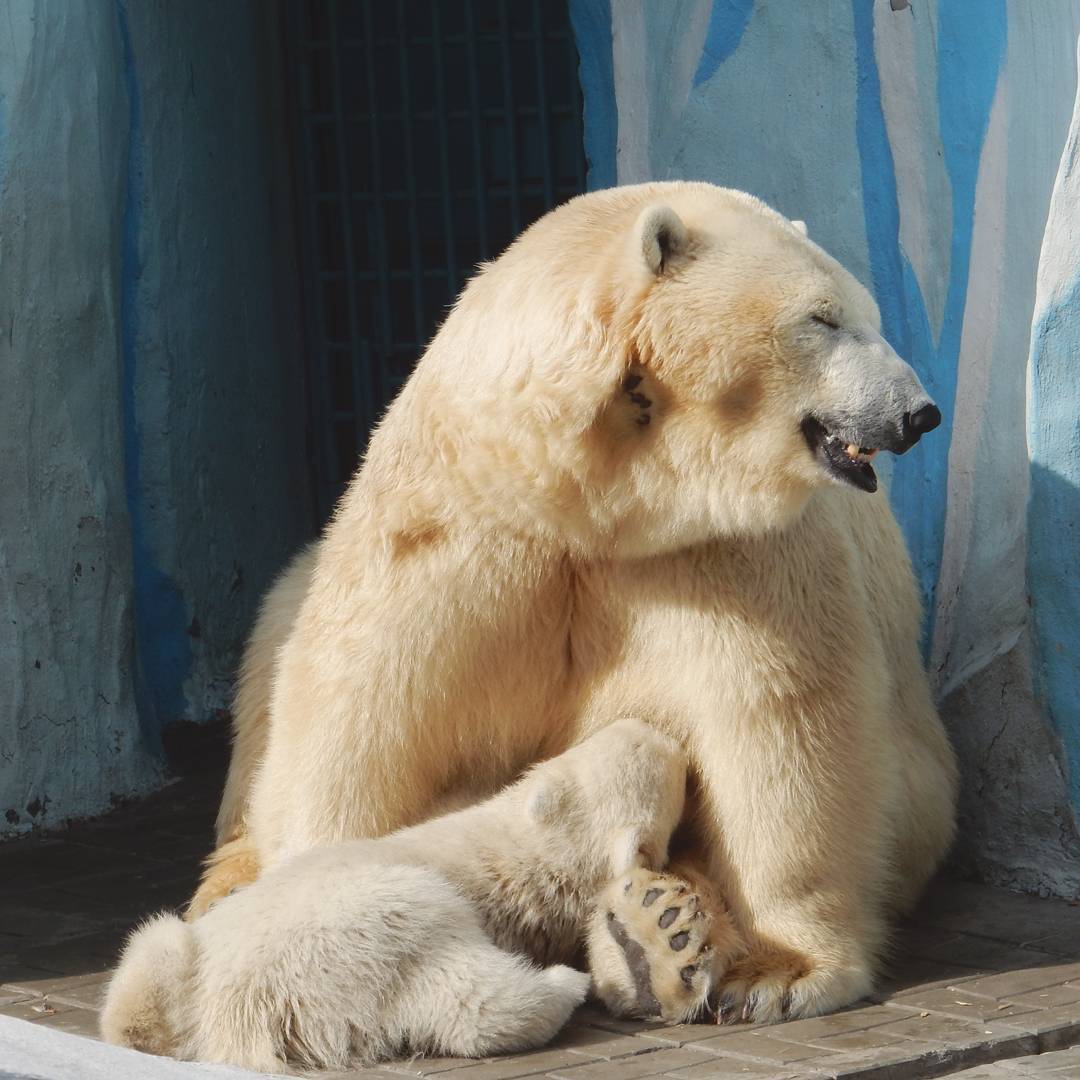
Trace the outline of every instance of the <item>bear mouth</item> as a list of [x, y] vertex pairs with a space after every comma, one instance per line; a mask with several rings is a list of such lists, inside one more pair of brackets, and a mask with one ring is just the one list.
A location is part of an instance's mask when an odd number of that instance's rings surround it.
[[878, 482], [876, 474], [870, 462], [877, 453], [877, 448], [862, 447], [838, 434], [830, 431], [817, 419], [811, 416], [803, 420], [801, 428], [808, 445], [818, 462], [830, 476], [871, 494], [877, 490]]

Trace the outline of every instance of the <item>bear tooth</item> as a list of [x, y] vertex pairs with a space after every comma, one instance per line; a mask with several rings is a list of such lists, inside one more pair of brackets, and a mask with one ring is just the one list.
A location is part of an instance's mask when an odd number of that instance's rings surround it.
[[845, 446], [844, 451], [849, 458], [856, 460], [859, 455], [859, 449], [857, 445], [852, 443], [850, 443]]

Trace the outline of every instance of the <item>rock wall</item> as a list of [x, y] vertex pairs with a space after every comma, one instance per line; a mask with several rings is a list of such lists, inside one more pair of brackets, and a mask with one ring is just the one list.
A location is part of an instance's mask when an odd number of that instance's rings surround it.
[[113, 800], [149, 789], [162, 779], [161, 730], [175, 719], [203, 720], [226, 705], [230, 673], [257, 598], [287, 554], [308, 532], [300, 355], [290, 243], [288, 197], [277, 98], [275, 5], [251, 2], [154, 4], [69, 0], [31, 0], [8, 6], [0, 23], [0, 352], [0, 627], [0, 834], [100, 812]]

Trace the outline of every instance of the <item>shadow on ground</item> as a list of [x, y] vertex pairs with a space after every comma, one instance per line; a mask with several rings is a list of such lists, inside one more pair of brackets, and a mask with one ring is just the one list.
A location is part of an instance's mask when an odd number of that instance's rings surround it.
[[[707, 1024], [678, 1026], [618, 1021], [592, 1006], [583, 1008], [553, 1046], [539, 1052], [483, 1062], [420, 1059], [394, 1063], [364, 1075], [463, 1073], [453, 1080], [510, 1080], [514, 1077], [573, 1074], [574, 1080], [627, 1080], [664, 1075], [689, 1080], [730, 1077], [858, 1077], [884, 1080], [945, 1075], [988, 1062], [1057, 1050], [1080, 1042], [1080, 906], [942, 878], [897, 934], [889, 965], [873, 998], [837, 1015], [758, 1029]], [[150, 798], [61, 832], [0, 845], [0, 1014], [84, 1035], [94, 1035], [106, 979], [127, 930], [150, 912], [182, 906], [195, 888], [201, 859], [210, 850], [225, 761], [225, 744], [214, 737], [181, 745], [186, 774]]]

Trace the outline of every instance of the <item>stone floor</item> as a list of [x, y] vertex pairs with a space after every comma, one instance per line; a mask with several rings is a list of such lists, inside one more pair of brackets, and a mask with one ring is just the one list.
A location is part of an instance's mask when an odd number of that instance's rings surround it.
[[[401, 1079], [454, 1072], [453, 1080], [511, 1080], [532, 1075], [577, 1080], [633, 1080], [664, 1075], [682, 1080], [855, 1077], [882, 1080], [954, 1075], [966, 1078], [1080, 1077], [1080, 906], [1028, 897], [982, 886], [942, 880], [898, 936], [890, 968], [874, 998], [840, 1014], [760, 1029], [709, 1025], [671, 1026], [616, 1021], [594, 1006], [581, 1010], [554, 1045], [539, 1052], [483, 1061], [416, 1059], [350, 1075]], [[0, 1014], [93, 1037], [105, 982], [125, 931], [145, 913], [184, 902], [195, 884], [199, 859], [208, 849], [221, 774], [211, 769], [171, 785], [150, 799], [56, 835], [0, 844]]]

